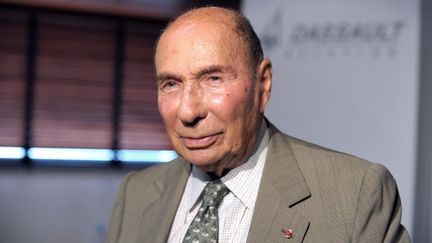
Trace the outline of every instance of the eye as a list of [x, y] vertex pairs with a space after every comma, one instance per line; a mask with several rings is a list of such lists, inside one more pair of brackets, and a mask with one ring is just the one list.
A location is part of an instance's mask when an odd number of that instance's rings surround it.
[[218, 86], [222, 84], [223, 82], [223, 78], [221, 76], [217, 75], [209, 75], [206, 79], [206, 85], [211, 86]]
[[170, 91], [176, 89], [178, 87], [179, 83], [178, 81], [171, 79], [167, 79], [169, 80], [165, 80], [161, 82], [160, 83], [159, 88], [164, 91]]
[[176, 82], [172, 81], [167, 81], [165, 85], [165, 87], [171, 88], [176, 86], [177, 85]]
[[219, 76], [215, 76], [213, 75], [208, 78], [212, 81], [221, 81], [221, 78]]

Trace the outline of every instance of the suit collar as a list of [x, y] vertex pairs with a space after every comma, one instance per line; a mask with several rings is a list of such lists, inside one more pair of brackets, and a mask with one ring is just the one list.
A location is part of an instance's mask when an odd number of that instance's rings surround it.
[[286, 202], [289, 207], [291, 207], [302, 200], [310, 196], [310, 192], [291, 146], [286, 136], [285, 136], [276, 128], [272, 125], [270, 125], [270, 141], [269, 150], [267, 156], [267, 160], [264, 171], [263, 176], [265, 176], [274, 187], [277, 192], [282, 196], [282, 200]]
[[264, 242], [281, 241], [285, 237], [282, 229], [291, 229], [295, 235], [288, 242], [302, 242], [309, 226], [309, 221], [300, 213], [296, 211], [293, 207], [302, 201], [307, 199], [311, 194], [298, 164], [291, 146], [286, 136], [281, 133], [272, 125], [270, 125], [270, 139], [266, 162], [252, 221], [248, 237], [248, 242]]

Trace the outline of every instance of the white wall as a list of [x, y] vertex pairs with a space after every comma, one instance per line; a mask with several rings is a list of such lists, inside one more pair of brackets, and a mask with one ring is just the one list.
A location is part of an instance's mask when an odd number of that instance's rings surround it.
[[278, 127], [289, 134], [315, 143], [384, 164], [389, 168], [397, 181], [403, 204], [403, 224], [412, 232], [414, 197], [416, 146], [417, 102], [418, 98], [419, 0], [275, 0], [271, 1], [245, 0], [242, 7], [245, 14], [251, 21], [263, 42], [265, 54], [272, 59], [274, 70], [273, 89], [267, 115]]

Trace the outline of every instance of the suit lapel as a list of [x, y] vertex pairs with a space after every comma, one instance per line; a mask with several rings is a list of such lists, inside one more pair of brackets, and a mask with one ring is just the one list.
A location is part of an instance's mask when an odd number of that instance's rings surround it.
[[190, 171], [190, 164], [186, 162], [180, 157], [178, 161], [174, 162], [174, 166], [169, 168], [164, 175], [163, 175], [151, 185], [152, 195], [154, 199], [147, 207], [143, 206], [143, 214], [142, 216], [140, 236], [138, 238], [145, 242], [166, 242], [168, 239], [169, 232], [176, 213], [177, 208], [180, 202]]
[[269, 148], [267, 154], [266, 164], [264, 169], [253, 217], [248, 237], [248, 242], [277, 242], [286, 241], [285, 236], [282, 230], [292, 229], [293, 237], [289, 238], [289, 242], [302, 242], [309, 226], [309, 221], [300, 213], [296, 212], [293, 206], [310, 197], [310, 192], [289, 143], [277, 129], [270, 125], [270, 135]]

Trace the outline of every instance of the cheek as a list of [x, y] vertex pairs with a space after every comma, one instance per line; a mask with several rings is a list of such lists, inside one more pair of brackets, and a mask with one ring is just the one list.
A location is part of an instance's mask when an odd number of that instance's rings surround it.
[[178, 103], [175, 99], [168, 97], [162, 96], [164, 97], [158, 97], [158, 108], [161, 115], [165, 123], [172, 121], [172, 117], [174, 117], [176, 113], [176, 108], [178, 104]]
[[216, 93], [212, 93], [206, 97], [208, 97], [206, 104], [207, 103], [213, 104], [212, 105], [212, 106], [221, 108], [225, 106], [232, 101], [230, 101], [232, 96], [229, 92], [218, 92]]
[[232, 87], [232, 89], [225, 89], [221, 92], [210, 93], [207, 97], [206, 103], [207, 103], [209, 108], [211, 107], [213, 113], [220, 119], [226, 122], [235, 122], [243, 117], [245, 112], [248, 108], [247, 107], [249, 98], [243, 93], [238, 91], [240, 87]]
[[206, 103], [211, 105], [209, 106], [211, 106], [214, 113], [219, 114], [219, 116], [223, 116], [225, 119], [229, 118], [229, 115], [237, 110], [238, 110], [238, 103], [239, 103], [238, 99], [232, 92], [226, 91], [224, 92], [216, 93], [209, 95]]

